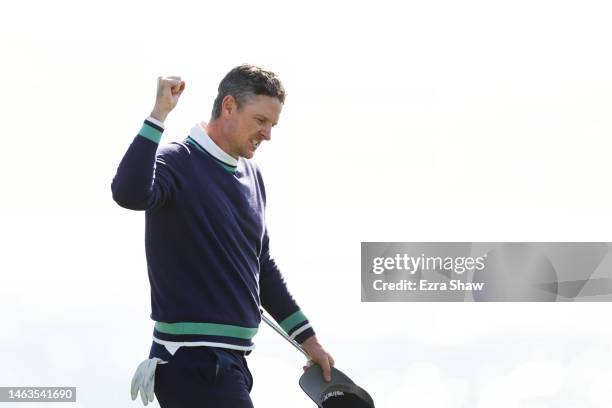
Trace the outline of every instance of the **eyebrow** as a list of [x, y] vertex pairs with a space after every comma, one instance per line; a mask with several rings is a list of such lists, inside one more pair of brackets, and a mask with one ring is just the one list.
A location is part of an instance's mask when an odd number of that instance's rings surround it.
[[[256, 116], [259, 116], [266, 120], [266, 121], [271, 122], [269, 118], [262, 114], [256, 114]], [[277, 125], [279, 123], [277, 122], [272, 124], [273, 127]]]

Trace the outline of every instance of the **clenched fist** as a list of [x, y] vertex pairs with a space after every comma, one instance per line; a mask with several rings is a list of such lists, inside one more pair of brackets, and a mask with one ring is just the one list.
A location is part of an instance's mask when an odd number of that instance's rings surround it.
[[185, 82], [181, 81], [181, 77], [177, 76], [162, 77], [158, 77], [157, 92], [155, 106], [151, 114], [151, 116], [163, 122], [166, 118], [168, 114], [176, 105], [180, 96], [185, 88]]

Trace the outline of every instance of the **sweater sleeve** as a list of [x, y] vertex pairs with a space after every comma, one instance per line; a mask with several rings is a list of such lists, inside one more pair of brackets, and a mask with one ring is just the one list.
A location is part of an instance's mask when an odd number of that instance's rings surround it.
[[162, 123], [150, 118], [146, 118], [138, 134], [134, 139], [121, 160], [115, 176], [111, 184], [111, 188], [114, 201], [122, 207], [133, 210], [148, 210], [160, 207], [173, 198], [176, 188], [176, 182], [170, 163], [171, 159], [162, 154], [156, 155], [164, 128]]
[[262, 247], [262, 253], [260, 259], [260, 296], [262, 305], [267, 312], [275, 319], [286, 333], [300, 344], [316, 333], [307, 318], [298, 306], [288, 290], [285, 282], [274, 260], [270, 255], [269, 248], [269, 237], [266, 229], [263, 240]]

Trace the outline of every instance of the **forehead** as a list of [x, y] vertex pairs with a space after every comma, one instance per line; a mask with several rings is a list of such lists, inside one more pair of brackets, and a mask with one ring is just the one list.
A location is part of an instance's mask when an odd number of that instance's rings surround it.
[[262, 115], [275, 122], [278, 121], [279, 116], [282, 109], [282, 104], [277, 98], [266, 95], [256, 95], [253, 97], [248, 99], [244, 106], [244, 110], [249, 112], [249, 113]]

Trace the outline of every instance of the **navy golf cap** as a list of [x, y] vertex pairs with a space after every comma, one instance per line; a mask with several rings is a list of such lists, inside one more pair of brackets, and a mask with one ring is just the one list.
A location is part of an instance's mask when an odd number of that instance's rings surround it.
[[319, 365], [313, 365], [302, 375], [299, 381], [300, 386], [307, 395], [321, 408], [374, 408], [374, 404], [370, 395], [364, 390], [358, 386], [347, 376], [339, 370], [333, 367], [331, 369], [331, 382], [326, 382], [323, 378], [322, 371]]

